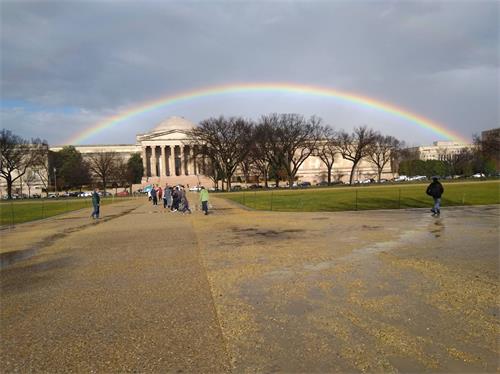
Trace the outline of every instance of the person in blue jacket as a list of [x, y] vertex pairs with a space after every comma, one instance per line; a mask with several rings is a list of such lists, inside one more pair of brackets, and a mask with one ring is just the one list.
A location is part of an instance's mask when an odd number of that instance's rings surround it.
[[92, 194], [92, 197], [93, 211], [91, 215], [91, 217], [95, 219], [99, 219], [100, 209], [100, 200], [99, 189], [97, 188], [95, 188]]

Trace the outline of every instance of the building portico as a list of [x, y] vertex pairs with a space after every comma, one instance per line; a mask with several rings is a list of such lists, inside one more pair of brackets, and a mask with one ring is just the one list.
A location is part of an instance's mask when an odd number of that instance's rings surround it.
[[137, 135], [137, 146], [140, 147], [143, 161], [144, 171], [144, 181], [151, 181], [154, 183], [175, 183], [179, 182], [195, 184], [199, 182], [201, 171], [200, 162], [195, 155], [196, 153], [189, 141], [188, 133], [196, 126], [194, 124], [180, 117], [171, 117], [157, 125], [154, 129], [147, 133]]
[[144, 145], [141, 147], [142, 153], [143, 164], [145, 172], [145, 177], [163, 177], [186, 176], [197, 174], [197, 168], [192, 147], [188, 145], [178, 144], [161, 144], [159, 145]]

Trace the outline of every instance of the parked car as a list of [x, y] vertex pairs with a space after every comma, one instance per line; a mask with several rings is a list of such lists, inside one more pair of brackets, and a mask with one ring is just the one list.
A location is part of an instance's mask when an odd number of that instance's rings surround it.
[[123, 190], [123, 191], [118, 192], [117, 191], [116, 196], [120, 197], [124, 197], [129, 196], [129, 192], [127, 190]]
[[405, 175], [401, 175], [394, 179], [395, 182], [407, 181], [408, 179], [409, 178]]
[[306, 188], [311, 186], [311, 183], [307, 181], [303, 181], [305, 182], [301, 182], [297, 185], [302, 188]]
[[427, 180], [427, 177], [425, 176], [414, 176], [410, 177], [406, 180], [413, 181], [423, 181]]
[[472, 178], [485, 178], [485, 174], [481, 173], [477, 173], [473, 175], [472, 174]]
[[257, 184], [253, 184], [248, 187], [250, 189], [261, 189], [264, 187], [262, 186]]
[[318, 183], [317, 182], [316, 186], [328, 186], [328, 182], [326, 181], [322, 181]]
[[190, 186], [189, 191], [194, 192], [199, 192], [201, 190], [201, 186], [194, 186], [192, 187], [191, 188]]
[[242, 186], [240, 185], [233, 185], [235, 186], [231, 186], [231, 190], [234, 191], [240, 191], [242, 190]]
[[371, 178], [369, 179], [367, 179], [361, 182], [363, 184], [367, 184], [374, 183], [375, 181], [375, 179]]

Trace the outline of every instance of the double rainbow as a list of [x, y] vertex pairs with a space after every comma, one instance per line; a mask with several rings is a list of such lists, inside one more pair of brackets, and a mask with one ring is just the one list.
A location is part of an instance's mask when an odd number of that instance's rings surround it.
[[67, 139], [65, 144], [78, 144], [104, 130], [117, 125], [121, 122], [137, 115], [153, 111], [159, 108], [190, 100], [206, 97], [228, 94], [245, 93], [281, 93], [305, 95], [330, 98], [391, 114], [408, 122], [429, 130], [447, 139], [464, 143], [469, 143], [468, 139], [438, 123], [399, 107], [364, 96], [323, 87], [288, 83], [240, 83], [208, 87], [179, 93], [147, 102], [116, 115], [107, 118], [89, 127]]

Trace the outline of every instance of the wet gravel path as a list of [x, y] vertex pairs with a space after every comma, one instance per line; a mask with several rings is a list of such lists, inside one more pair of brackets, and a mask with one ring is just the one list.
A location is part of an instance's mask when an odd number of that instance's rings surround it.
[[500, 324], [498, 314], [500, 238], [499, 234], [500, 206], [444, 208], [440, 218], [432, 217], [428, 209], [327, 213], [287, 213], [243, 211], [232, 204], [223, 204], [225, 211], [209, 220], [194, 220], [197, 234], [206, 238], [201, 245], [221, 324], [234, 372], [448, 372], [471, 373], [498, 372]]
[[[1, 271], [1, 342], [2, 371], [7, 372], [189, 372], [221, 372], [228, 368], [227, 354], [215, 313], [212, 298], [205, 271], [201, 265], [195, 236], [188, 216], [164, 214], [143, 203], [138, 208], [124, 215], [70, 232], [54, 241], [33, 257], [7, 267]], [[130, 209], [131, 203], [122, 210]]]
[[194, 372], [199, 373], [246, 372], [499, 372], [499, 240], [500, 206], [444, 208], [440, 218], [431, 217], [427, 209], [328, 213], [287, 213], [246, 211], [231, 203], [213, 198], [215, 208], [207, 218], [196, 210], [191, 216], [165, 212], [141, 201], [123, 203], [106, 212], [108, 217], [95, 225], [84, 211], [0, 233], [5, 252], [33, 251], [28, 257], [4, 266], [0, 274], [1, 298], [1, 332], [0, 351], [3, 372], [152, 372]]

